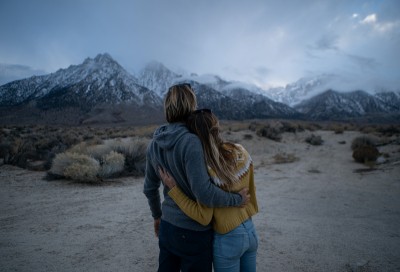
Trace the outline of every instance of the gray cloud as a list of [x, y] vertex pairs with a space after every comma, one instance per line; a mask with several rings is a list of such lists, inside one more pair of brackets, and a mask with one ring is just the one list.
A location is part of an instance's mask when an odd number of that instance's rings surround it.
[[353, 63], [361, 69], [362, 71], [367, 70], [372, 70], [377, 68], [378, 66], [378, 62], [373, 58], [369, 58], [355, 55], [349, 54], [347, 54], [347, 56], [352, 63]]
[[[294, 81], [308, 73], [346, 73], [357, 68], [361, 74], [367, 66], [376, 79], [389, 74], [394, 85], [400, 86], [400, 81], [389, 71], [400, 70], [398, 47], [400, 26], [394, 23], [400, 16], [399, 0], [337, 0], [333, 1], [306, 0], [302, 1], [292, 0], [275, 1], [269, 0], [221, 0], [217, 1], [151, 0], [70, 0], [0, 1], [0, 62], [21, 64], [50, 72], [82, 62], [86, 57], [93, 57], [99, 53], [107, 52], [130, 71], [137, 71], [147, 62], [153, 60], [161, 61], [170, 68], [201, 74], [214, 73], [231, 80], [241, 80], [263, 86], [285, 84]], [[359, 21], [371, 14], [377, 14], [378, 22], [392, 26], [385, 32], [376, 32], [371, 26], [361, 25]], [[353, 13], [359, 14], [359, 18], [352, 18]]]
[[339, 50], [338, 45], [337, 47], [338, 40], [338, 36], [334, 34], [329, 34], [331, 35], [325, 34], [317, 40], [315, 44], [312, 48], [318, 50]]
[[45, 74], [45, 71], [41, 70], [34, 69], [28, 66], [22, 65], [8, 64], [4, 64], [0, 63], [0, 85], [2, 85], [12, 81], [30, 77], [33, 75], [41, 75]]

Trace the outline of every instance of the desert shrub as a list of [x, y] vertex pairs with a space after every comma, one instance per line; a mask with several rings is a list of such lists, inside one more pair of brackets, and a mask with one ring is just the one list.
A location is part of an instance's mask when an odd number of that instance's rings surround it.
[[255, 133], [259, 136], [268, 138], [275, 141], [281, 141], [282, 137], [280, 130], [277, 128], [276, 127], [264, 126]]
[[360, 128], [360, 130], [362, 133], [369, 134], [376, 133], [377, 131], [377, 127], [375, 126], [364, 126]]
[[298, 132], [298, 126], [295, 124], [291, 122], [283, 121], [282, 120], [281, 125], [282, 123], [281, 132], [285, 132], [296, 133], [297, 130]]
[[249, 130], [252, 131], [256, 131], [259, 125], [255, 122], [252, 122], [248, 127]]
[[63, 177], [64, 175], [64, 170], [74, 162], [74, 156], [71, 155], [77, 153], [60, 153], [55, 156], [52, 162], [51, 169], [50, 167], [49, 173], [56, 176]]
[[85, 147], [81, 152], [94, 158], [99, 161], [100, 161], [108, 154], [113, 150], [111, 146], [104, 144], [100, 144], [98, 145], [90, 145]]
[[70, 165], [64, 170], [64, 176], [73, 180], [85, 182], [93, 182], [100, 181], [98, 177], [100, 166], [99, 162], [93, 158], [85, 155], [80, 155], [76, 154], [74, 158], [74, 162]]
[[[66, 152], [55, 155], [50, 169], [48, 173], [48, 179], [60, 177], [67, 177], [75, 180], [86, 181], [95, 181], [94, 176], [102, 178], [125, 174], [136, 175], [143, 175], [145, 171], [147, 145], [149, 140], [144, 138], [126, 138], [124, 139], [113, 139], [102, 141], [102, 144], [91, 145], [91, 143], [83, 142], [72, 147]], [[81, 174], [73, 174], [72, 171], [78, 169], [78, 166], [73, 164], [82, 164]], [[95, 175], [93, 169], [98, 169]], [[67, 174], [64, 172], [68, 169]], [[93, 160], [97, 162], [95, 164]]]
[[60, 144], [59, 140], [55, 137], [51, 137], [52, 136], [48, 137], [44, 137], [40, 139], [38, 139], [35, 143], [35, 148], [38, 150], [50, 150], [54, 147], [60, 145]]
[[63, 177], [69, 178], [73, 180], [87, 182], [91, 182], [98, 181], [98, 176], [100, 167], [100, 163], [92, 157], [86, 155], [66, 152], [67, 153], [63, 153], [57, 154], [53, 161], [51, 169], [49, 171], [50, 174], [54, 176]]
[[364, 163], [376, 161], [379, 156], [379, 152], [377, 148], [374, 146], [368, 145], [364, 145], [366, 146], [361, 146], [354, 149], [353, 153], [353, 157], [356, 162]]
[[337, 134], [343, 134], [345, 129], [343, 126], [339, 125], [335, 125], [333, 128], [334, 133]]
[[249, 134], [244, 134], [243, 138], [245, 139], [243, 140], [251, 140], [253, 137], [253, 135]]
[[34, 149], [34, 145], [32, 139], [18, 138], [14, 138], [10, 146], [9, 155], [8, 161], [4, 163], [6, 163], [18, 166], [24, 168], [26, 167], [28, 157], [31, 157]]
[[114, 151], [111, 151], [110, 153], [104, 156], [103, 157], [101, 161], [101, 166], [99, 174], [100, 177], [104, 177], [104, 178], [113, 176], [123, 171], [124, 169], [125, 160], [125, 156], [121, 154]]
[[280, 153], [278, 154], [276, 154], [273, 158], [275, 163], [279, 164], [286, 163], [290, 163], [299, 160], [294, 154]]
[[353, 139], [351, 146], [351, 148], [353, 151], [361, 147], [368, 146], [376, 147], [376, 142], [372, 137], [366, 136], [360, 136]]
[[319, 130], [322, 128], [321, 125], [320, 125], [316, 123], [308, 123], [308, 122], [304, 124], [303, 125], [304, 130], [314, 131]]
[[306, 138], [305, 141], [310, 144], [313, 145], [321, 145], [323, 142], [322, 138], [320, 137], [322, 136], [312, 134]]
[[136, 137], [123, 141], [115, 141], [111, 143], [113, 146], [113, 150], [124, 155], [125, 157], [125, 172], [135, 175], [143, 175], [145, 171], [146, 159], [146, 153], [147, 147], [149, 140], [145, 138], [140, 137]]
[[378, 132], [379, 132], [387, 136], [391, 136], [400, 134], [400, 127], [398, 126], [392, 125], [388, 125], [390, 126], [385, 126], [378, 128]]
[[78, 143], [82, 141], [82, 137], [78, 135], [78, 134], [72, 131], [67, 131], [69, 132], [65, 132], [61, 135], [60, 136], [60, 142], [61, 142], [68, 146], [71, 146]]
[[11, 155], [11, 147], [10, 143], [0, 143], [0, 159], [4, 159], [3, 160], [4, 163], [8, 163]]

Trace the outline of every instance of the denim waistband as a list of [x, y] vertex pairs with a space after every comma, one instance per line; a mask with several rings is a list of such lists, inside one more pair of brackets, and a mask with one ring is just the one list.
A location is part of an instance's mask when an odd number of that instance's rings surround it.
[[242, 224], [246, 229], [251, 228], [252, 228], [254, 227], [251, 216], [249, 219], [245, 220]]

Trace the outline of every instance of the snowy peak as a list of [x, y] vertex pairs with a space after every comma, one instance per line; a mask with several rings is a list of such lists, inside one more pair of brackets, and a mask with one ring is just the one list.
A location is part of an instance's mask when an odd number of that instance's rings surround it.
[[175, 73], [170, 70], [161, 63], [154, 61], [149, 63], [139, 72], [138, 81], [139, 84], [153, 91], [162, 98], [164, 96], [168, 89], [179, 76]]
[[304, 114], [308, 118], [314, 120], [344, 120], [353, 118], [364, 117], [370, 115], [376, 115], [399, 112], [399, 106], [400, 100], [398, 95], [391, 93], [383, 94], [379, 97], [360, 90], [351, 92], [343, 93], [337, 91], [329, 90], [306, 100], [295, 106], [295, 109]]
[[332, 88], [337, 85], [340, 80], [339, 76], [332, 74], [322, 74], [317, 76], [311, 77], [307, 77], [301, 78], [295, 82], [287, 85], [283, 87], [272, 88], [267, 90], [268, 95], [274, 100], [284, 103], [291, 106], [298, 104], [302, 101], [310, 98]]
[[81, 64], [77, 65], [72, 65], [65, 69], [61, 69], [52, 74], [12, 82], [0, 87], [0, 106], [11, 106], [29, 102], [33, 100], [37, 101], [39, 106], [45, 108], [68, 106], [72, 107], [77, 106], [89, 109], [100, 103], [113, 103], [111, 104], [126, 102], [142, 105], [148, 100], [147, 96], [151, 96], [151, 100], [158, 101], [158, 96], [146, 88], [139, 85], [136, 78], [128, 73], [108, 54], [99, 54], [94, 59], [88, 58]]
[[[202, 75], [192, 74], [183, 76], [169, 69], [159, 62], [148, 63], [140, 72], [137, 78], [129, 73], [108, 54], [104, 53], [92, 58], [88, 58], [78, 65], [72, 65], [51, 74], [19, 80], [0, 86], [0, 115], [7, 114], [9, 120], [21, 120], [14, 116], [17, 108], [22, 109], [25, 120], [35, 118], [39, 120], [44, 116], [54, 117], [49, 112], [65, 117], [64, 111], [68, 109], [80, 116], [88, 114], [93, 118], [101, 121], [104, 115], [110, 120], [140, 120], [144, 122], [154, 117], [158, 120], [162, 120], [162, 99], [171, 85], [186, 82], [191, 83], [197, 96], [199, 107], [210, 107], [221, 119], [287, 118], [304, 118], [316, 120], [347, 120], [351, 118], [368, 118], [372, 115], [389, 115], [394, 116], [400, 114], [400, 93], [382, 91], [376, 94], [370, 94], [363, 91], [353, 91], [349, 93], [338, 92], [331, 89], [340, 79], [334, 75], [322, 75], [311, 78], [303, 78], [285, 87], [276, 88], [265, 91], [250, 84], [225, 80], [216, 75], [208, 74]], [[125, 114], [119, 110], [125, 107], [131, 113]], [[38, 117], [31, 117], [32, 112], [36, 112]], [[105, 113], [97, 118], [99, 112]]]

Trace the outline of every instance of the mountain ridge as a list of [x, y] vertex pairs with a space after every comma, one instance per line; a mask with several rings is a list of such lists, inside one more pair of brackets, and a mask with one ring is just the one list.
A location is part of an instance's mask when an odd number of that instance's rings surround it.
[[[281, 118], [321, 120], [359, 118], [371, 114], [385, 114], [399, 111], [399, 102], [400, 93], [384, 92], [374, 95], [364, 93], [352, 94], [353, 98], [332, 90], [326, 95], [326, 91], [304, 100], [300, 99], [315, 93], [315, 86], [324, 86], [332, 75], [325, 75], [320, 82], [305, 79], [299, 82], [299, 87], [294, 84], [286, 86], [287, 95], [292, 96], [292, 106], [272, 99], [274, 95], [269, 95], [258, 87], [239, 82], [226, 81], [215, 75], [183, 75], [175, 73], [161, 63], [154, 61], [146, 65], [136, 76], [129, 73], [108, 54], [104, 53], [92, 58], [87, 58], [80, 64], [70, 66], [47, 75], [37, 76], [11, 82], [0, 86], [0, 122], [17, 122], [23, 120], [34, 123], [43, 120], [49, 121], [53, 116], [56, 124], [62, 118], [65, 124], [112, 123], [141, 123], [146, 120], [150, 122], [163, 122], [163, 96], [171, 85], [184, 82], [191, 83], [198, 99], [199, 107], [211, 107], [220, 119], [233, 119], [242, 120], [246, 119]], [[69, 120], [64, 116], [67, 112], [74, 117]], [[362, 106], [355, 101], [358, 99], [364, 101]], [[333, 104], [342, 103], [339, 109]]]

